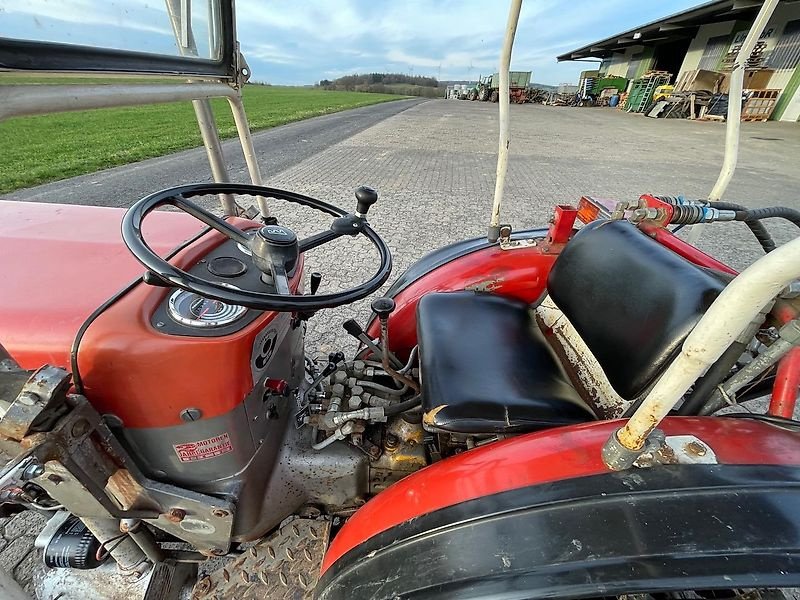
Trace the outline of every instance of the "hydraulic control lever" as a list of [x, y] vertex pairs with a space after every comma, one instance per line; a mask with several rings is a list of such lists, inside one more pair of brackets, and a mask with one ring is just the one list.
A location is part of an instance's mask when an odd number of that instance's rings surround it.
[[322, 280], [322, 274], [318, 272], [312, 272], [310, 275], [310, 294], [315, 295], [319, 288]]
[[389, 345], [388, 322], [389, 315], [394, 311], [396, 305], [393, 299], [386, 297], [381, 297], [372, 302], [371, 307], [378, 317], [380, 321], [381, 337], [381, 345], [383, 346], [382, 361], [384, 370], [398, 382], [405, 385], [419, 393], [420, 389], [418, 384], [410, 378], [395, 370], [392, 366]]
[[[382, 359], [383, 351], [379, 345], [375, 343], [354, 319], [349, 319], [343, 323], [343, 327], [349, 335], [355, 338], [369, 349], [376, 358]], [[390, 359], [393, 365], [399, 368], [403, 366], [403, 363], [390, 352]]]

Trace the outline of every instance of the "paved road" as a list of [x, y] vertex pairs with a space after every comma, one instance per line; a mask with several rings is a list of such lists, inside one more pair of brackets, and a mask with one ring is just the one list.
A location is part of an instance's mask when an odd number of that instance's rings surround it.
[[[164, 157], [151, 159], [90, 174], [17, 191], [0, 197], [3, 200], [14, 200], [127, 207], [136, 200], [157, 190], [186, 183], [211, 181], [209, 165], [204, 148], [196, 148]], [[383, 103], [322, 116], [255, 133], [253, 137], [255, 150], [258, 154], [263, 177], [267, 179], [340, 142], [425, 100], [413, 99]], [[231, 181], [250, 182], [238, 139], [223, 142], [223, 149]]]

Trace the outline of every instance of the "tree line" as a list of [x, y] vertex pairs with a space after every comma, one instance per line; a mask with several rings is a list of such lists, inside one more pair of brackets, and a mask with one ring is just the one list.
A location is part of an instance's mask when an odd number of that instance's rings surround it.
[[389, 93], [418, 96], [437, 97], [444, 95], [437, 79], [432, 77], [394, 73], [369, 73], [367, 74], [356, 74], [344, 76], [333, 80], [324, 79], [318, 82], [318, 86], [327, 90], [352, 91], [379, 93]]

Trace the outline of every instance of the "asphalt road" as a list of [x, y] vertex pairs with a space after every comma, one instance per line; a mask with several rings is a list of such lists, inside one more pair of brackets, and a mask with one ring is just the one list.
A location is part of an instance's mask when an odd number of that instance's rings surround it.
[[[10, 200], [126, 207], [146, 195], [158, 190], [182, 184], [211, 181], [210, 169], [204, 148], [201, 147], [73, 178], [41, 185], [0, 196], [0, 200]], [[424, 101], [419, 99], [388, 102], [339, 112], [281, 126], [253, 134], [254, 147], [258, 155], [264, 181], [341, 141], [353, 136], [384, 120]], [[240, 145], [237, 138], [223, 142], [223, 150], [231, 182], [250, 182]]]

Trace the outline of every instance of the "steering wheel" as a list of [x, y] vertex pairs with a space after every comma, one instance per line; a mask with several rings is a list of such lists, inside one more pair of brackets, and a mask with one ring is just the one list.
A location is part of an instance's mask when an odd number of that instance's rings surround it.
[[[295, 311], [311, 311], [343, 305], [363, 298], [375, 291], [388, 279], [392, 266], [391, 252], [386, 244], [367, 222], [366, 217], [369, 207], [377, 201], [377, 192], [365, 186], [356, 189], [357, 207], [355, 214], [350, 214], [331, 204], [300, 194], [257, 185], [209, 183], [179, 186], [156, 192], [137, 201], [126, 213], [122, 221], [122, 237], [129, 250], [149, 271], [145, 279], [191, 291], [205, 297], [255, 309], [286, 312]], [[271, 279], [278, 293], [255, 292], [204, 279], [184, 271], [164, 260], [149, 247], [142, 234], [142, 221], [154, 209], [168, 205], [177, 208], [247, 248], [252, 254], [253, 263], [262, 273], [262, 279]], [[293, 295], [289, 287], [289, 280], [295, 273], [300, 254], [343, 236], [354, 236], [365, 235], [377, 249], [380, 257], [379, 268], [369, 280], [355, 287], [335, 293], [316, 295]], [[299, 241], [294, 231], [273, 222], [254, 230], [245, 232], [187, 199], [210, 194], [243, 194], [273, 198], [305, 206], [335, 217], [329, 229]]]

